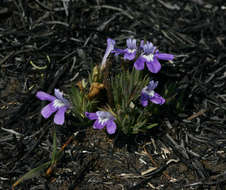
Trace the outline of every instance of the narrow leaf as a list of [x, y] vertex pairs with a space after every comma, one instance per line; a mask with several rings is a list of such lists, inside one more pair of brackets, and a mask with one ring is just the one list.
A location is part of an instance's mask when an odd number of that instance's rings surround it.
[[145, 128], [150, 129], [154, 127], [159, 125], [156, 123], [153, 124], [149, 125]]
[[56, 139], [56, 130], [54, 126], [53, 133], [53, 149], [52, 154], [51, 165], [55, 163], [56, 159], [57, 150]]
[[13, 189], [20, 183], [24, 181], [40, 175], [40, 173], [46, 169], [50, 164], [51, 162], [49, 161], [47, 162], [46, 162], [43, 164], [33, 169], [28, 172], [15, 182], [12, 186]]

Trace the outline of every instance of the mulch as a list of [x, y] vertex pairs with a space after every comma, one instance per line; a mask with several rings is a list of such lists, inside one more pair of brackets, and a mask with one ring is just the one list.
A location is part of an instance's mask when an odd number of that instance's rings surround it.
[[24, 181], [14, 189], [32, 190], [45, 189], [53, 190], [122, 189], [134, 190], [157, 189], [163, 190], [200, 189], [222, 190], [226, 189], [226, 50], [226, 2], [222, 0], [192, 0], [188, 1], [144, 0], [109, 1], [105, 0], [88, 1], [84, 0], [68, 0], [68, 9], [64, 8], [63, 1], [36, 0], [32, 1], [13, 0], [2, 0], [0, 4], [0, 123], [1, 127], [0, 138], [0, 189], [11, 189], [13, 183], [30, 170], [51, 159], [52, 145], [53, 123], [51, 119], [46, 120], [42, 118], [40, 111], [44, 104], [34, 96], [39, 89], [52, 94], [54, 88], [59, 88], [68, 94], [71, 87], [82, 78], [87, 77], [91, 67], [101, 62], [106, 46], [106, 40], [109, 36], [117, 41], [117, 45], [123, 47], [128, 37], [150, 40], [163, 52], [171, 53], [175, 55], [174, 63], [162, 63], [163, 67], [159, 75], [162, 81], [176, 85], [176, 98], [183, 94], [181, 109], [174, 111], [174, 104], [160, 116], [162, 123], [145, 134], [127, 136], [120, 134], [110, 136], [104, 131], [93, 130], [91, 126], [81, 126], [73, 117], [70, 112], [66, 117], [66, 123], [62, 126], [57, 126], [57, 144], [59, 149], [74, 133], [73, 139], [64, 150], [63, 156], [50, 175], [46, 176], [44, 172], [34, 178]]

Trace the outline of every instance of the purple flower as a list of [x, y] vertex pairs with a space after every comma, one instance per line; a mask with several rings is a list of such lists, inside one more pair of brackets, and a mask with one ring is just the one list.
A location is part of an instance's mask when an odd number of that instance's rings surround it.
[[120, 53], [124, 54], [124, 60], [128, 59], [129, 60], [133, 60], [135, 58], [137, 50], [136, 41], [136, 39], [133, 39], [129, 38], [129, 40], [128, 38], [126, 42], [127, 44], [127, 48], [123, 50], [121, 49], [115, 49], [115, 51], [114, 51], [116, 55], [118, 54], [122, 54]]
[[114, 50], [115, 40], [114, 40], [110, 38], [108, 38], [107, 41], [107, 47], [103, 58], [101, 64], [101, 69], [105, 69], [104, 68], [106, 64], [107, 59], [110, 53]]
[[38, 91], [36, 95], [36, 97], [40, 99], [41, 100], [46, 100], [50, 101], [50, 103], [44, 107], [41, 111], [42, 116], [47, 119], [48, 118], [55, 112], [56, 112], [55, 116], [54, 117], [54, 123], [59, 125], [63, 125], [64, 121], [64, 115], [66, 111], [70, 106], [70, 104], [68, 100], [64, 98], [63, 97], [63, 93], [58, 90], [60, 89], [55, 89], [55, 96], [49, 95], [49, 94], [42, 91]]
[[143, 51], [143, 52], [139, 57], [134, 64], [134, 67], [138, 70], [143, 70], [144, 68], [144, 64], [145, 62], [147, 66], [149, 71], [153, 73], [158, 73], [161, 68], [161, 66], [158, 60], [158, 59], [163, 60], [171, 60], [175, 57], [171, 54], [159, 53], [159, 52], [155, 46], [150, 42], [147, 41], [145, 45], [143, 40], [141, 43], [140, 47]]
[[106, 127], [108, 134], [114, 134], [116, 131], [116, 125], [114, 121], [115, 119], [112, 114], [108, 113], [110, 112], [102, 111], [96, 111], [98, 112], [94, 113], [85, 112], [86, 117], [91, 120], [97, 120], [94, 123], [93, 128], [96, 129], [103, 129], [106, 125]]
[[150, 100], [152, 102], [156, 104], [160, 104], [161, 105], [165, 103], [165, 99], [159, 95], [159, 94], [154, 91], [155, 87], [156, 88], [158, 84], [157, 80], [155, 83], [153, 80], [149, 82], [148, 86], [144, 87], [142, 90], [141, 95], [141, 99], [140, 99], [142, 106], [146, 107], [148, 104], [148, 100]]

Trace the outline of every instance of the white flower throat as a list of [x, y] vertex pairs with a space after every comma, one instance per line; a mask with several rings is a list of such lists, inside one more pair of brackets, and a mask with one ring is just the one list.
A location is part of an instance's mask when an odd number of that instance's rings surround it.
[[102, 125], [106, 122], [110, 120], [111, 120], [112, 116], [110, 113], [103, 111], [98, 111], [97, 114], [99, 123], [103, 124]]
[[154, 92], [155, 94], [154, 90], [148, 90], [148, 87], [145, 87], [143, 91], [144, 93], [151, 97], [154, 97]]
[[154, 55], [153, 54], [149, 54], [147, 55], [143, 55], [143, 56], [146, 60], [150, 62], [151, 61], [153, 61], [154, 57]]
[[148, 95], [151, 97], [155, 96], [154, 95], [154, 90], [152, 90], [148, 92]]
[[55, 108], [59, 108], [64, 106], [65, 105], [61, 100], [57, 99], [55, 99], [53, 103], [53, 105]]
[[109, 118], [105, 116], [99, 116], [98, 119], [99, 121], [102, 125], [109, 120]]
[[128, 47], [128, 53], [133, 53], [137, 50], [135, 49], [129, 49]]

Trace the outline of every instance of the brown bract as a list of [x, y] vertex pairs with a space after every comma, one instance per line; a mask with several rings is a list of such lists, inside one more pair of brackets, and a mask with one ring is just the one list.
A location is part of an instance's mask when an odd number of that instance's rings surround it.
[[98, 95], [103, 88], [104, 90], [104, 84], [96, 82], [95, 82], [93, 83], [92, 83], [88, 94], [88, 98], [91, 99], [92, 99]]

